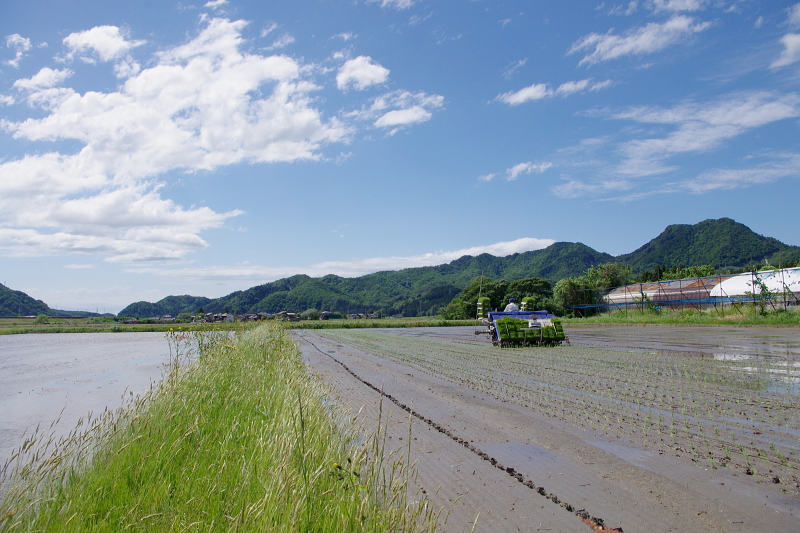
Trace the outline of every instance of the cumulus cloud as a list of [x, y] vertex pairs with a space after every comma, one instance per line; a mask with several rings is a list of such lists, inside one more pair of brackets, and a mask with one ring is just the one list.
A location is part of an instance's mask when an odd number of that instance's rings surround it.
[[38, 73], [30, 78], [16, 80], [13, 85], [15, 89], [36, 90], [54, 87], [62, 83], [74, 73], [70, 69], [54, 70], [46, 67], [41, 69]]
[[609, 87], [614, 83], [610, 80], [595, 83], [590, 79], [583, 79], [585, 80], [567, 82], [562, 84], [555, 89], [551, 89], [548, 84], [544, 83], [535, 84], [516, 91], [512, 91], [498, 95], [495, 100], [514, 106], [528, 102], [556, 96], [566, 96], [587, 90], [594, 91], [600, 90]]
[[228, 0], [212, 0], [207, 2], [204, 6], [204, 7], [216, 10], [217, 9], [228, 3]]
[[[30, 78], [17, 80], [15, 87], [28, 102], [45, 110], [45, 116], [16, 122], [4, 121], [1, 126], [15, 138], [31, 141], [76, 140], [83, 146], [77, 153], [39, 152], [17, 159], [0, 161], [0, 175], [15, 177], [0, 182], [0, 247], [5, 253], [21, 255], [78, 252], [105, 254], [109, 261], [177, 260], [208, 245], [198, 234], [242, 212], [235, 210], [220, 214], [207, 207], [184, 208], [161, 196], [157, 177], [173, 170], [208, 170], [241, 162], [284, 162], [319, 159], [321, 146], [346, 139], [351, 130], [337, 119], [323, 121], [320, 113], [312, 104], [317, 86], [301, 78], [301, 65], [287, 57], [243, 53], [239, 50], [244, 22], [213, 18], [192, 42], [158, 53], [152, 66], [141, 70], [129, 69], [125, 82], [114, 92], [87, 91], [82, 94], [66, 87], [55, 87], [67, 79], [72, 71], [43, 69]], [[91, 50], [103, 58], [118, 58], [129, 46], [105, 46], [103, 38], [116, 35], [115, 31], [90, 32], [75, 40], [74, 50]]]
[[14, 34], [6, 36], [6, 46], [15, 50], [15, 58], [7, 61], [5, 63], [18, 69], [21, 60], [25, 53], [30, 50], [32, 46], [29, 38], [25, 38], [18, 34]]
[[691, 35], [706, 30], [711, 26], [711, 22], [698, 22], [692, 17], [682, 15], [673, 17], [664, 23], [650, 23], [623, 36], [615, 35], [610, 32], [603, 34], [592, 33], [575, 42], [567, 53], [572, 54], [586, 50], [590, 52], [582, 58], [579, 64], [592, 64], [615, 59], [629, 55], [642, 55], [657, 52], [669, 46], [679, 43]]
[[387, 80], [390, 71], [379, 64], [374, 62], [371, 57], [365, 56], [358, 56], [357, 58], [349, 60], [342, 65], [339, 70], [336, 79], [337, 85], [339, 89], [344, 90], [351, 86], [358, 90], [363, 90], [373, 85], [383, 83]]
[[94, 62], [95, 55], [101, 61], [105, 62], [125, 56], [130, 49], [143, 45], [147, 42], [142, 40], [132, 41], [127, 40], [118, 27], [106, 25], [107, 26], [98, 26], [82, 32], [73, 33], [64, 38], [63, 42], [69, 50], [65, 58], [67, 60], [71, 60], [76, 57], [88, 62]]
[[451, 251], [442, 251], [410, 256], [377, 257], [350, 261], [335, 261], [319, 263], [308, 266], [265, 267], [256, 265], [245, 265], [198, 268], [172, 268], [166, 269], [144, 268], [128, 268], [126, 272], [152, 274], [171, 277], [209, 281], [236, 280], [258, 281], [262, 283], [301, 273], [314, 277], [319, 277], [329, 274], [333, 274], [345, 277], [355, 277], [381, 271], [388, 271], [419, 267], [440, 265], [457, 259], [466, 255], [475, 256], [485, 253], [497, 256], [504, 256], [547, 248], [556, 241], [552, 239], [543, 239], [526, 237], [511, 241], [472, 247]]

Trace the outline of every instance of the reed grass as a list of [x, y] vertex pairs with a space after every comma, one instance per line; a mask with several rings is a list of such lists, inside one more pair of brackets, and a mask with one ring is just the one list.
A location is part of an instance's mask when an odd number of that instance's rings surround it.
[[383, 453], [380, 428], [367, 440], [347, 422], [347, 417], [326, 400], [326, 390], [312, 379], [300, 361], [298, 350], [288, 334], [272, 323], [235, 334], [219, 330], [169, 332], [175, 351], [162, 381], [143, 396], [132, 398], [119, 410], [88, 418], [68, 436], [56, 441], [40, 430], [29, 436], [14, 459], [3, 470], [3, 495], [0, 504], [0, 531], [82, 532], [87, 531], [336, 531], [414, 531], [435, 529], [436, 517], [425, 499], [410, 500], [408, 484], [412, 471], [408, 464]]

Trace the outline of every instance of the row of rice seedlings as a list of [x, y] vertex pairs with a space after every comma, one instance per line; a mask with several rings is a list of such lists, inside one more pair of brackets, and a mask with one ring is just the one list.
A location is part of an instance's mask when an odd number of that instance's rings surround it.
[[[566, 420], [663, 450], [668, 448], [705, 466], [741, 465], [750, 472], [772, 477], [779, 469], [783, 476], [795, 477], [798, 459], [791, 449], [792, 433], [783, 430], [797, 429], [799, 400], [796, 395], [765, 392], [764, 375], [742, 373], [721, 362], [694, 354], [627, 352], [579, 348], [499, 350], [488, 347], [436, 339], [402, 337], [385, 333], [365, 332], [335, 334], [338, 339], [429, 373]], [[773, 409], [781, 413], [779, 424], [770, 413]]]
[[[92, 419], [88, 432], [78, 429], [65, 439], [40, 448], [38, 442], [25, 443], [25, 451], [3, 470], [5, 492], [0, 503], [0, 531], [376, 531], [434, 530], [437, 518], [425, 499], [411, 500], [408, 493], [409, 465], [383, 453], [379, 431], [365, 441], [352, 426], [342, 426], [343, 415], [323, 400], [326, 391], [310, 378], [289, 335], [280, 328], [264, 325], [233, 338], [226, 332], [171, 333], [176, 351], [168, 373], [159, 384], [115, 413]], [[190, 364], [185, 359], [187, 345], [200, 350], [200, 357]]]

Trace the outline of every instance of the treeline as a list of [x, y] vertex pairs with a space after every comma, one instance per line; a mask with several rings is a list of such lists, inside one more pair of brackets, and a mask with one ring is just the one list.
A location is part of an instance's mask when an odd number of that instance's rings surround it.
[[[495, 280], [485, 276], [477, 277], [439, 313], [443, 318], [450, 319], [476, 318], [477, 313], [477, 302], [479, 297], [490, 297], [492, 309], [502, 310], [512, 296], [517, 302], [526, 297], [533, 297], [536, 310], [547, 310], [559, 316], [569, 316], [576, 313], [575, 308], [597, 305], [603, 296], [615, 288], [630, 284], [743, 273], [786, 268], [800, 267], [800, 261], [789, 261], [780, 266], [770, 265], [769, 261], [740, 268], [727, 267], [718, 272], [712, 265], [689, 266], [677, 265], [669, 267], [659, 266], [635, 276], [630, 265], [621, 262], [607, 263], [590, 267], [580, 276], [561, 278], [554, 286], [547, 280], [540, 278], [528, 278], [509, 282], [503, 279]], [[580, 316], [593, 313], [594, 309], [585, 309]]]

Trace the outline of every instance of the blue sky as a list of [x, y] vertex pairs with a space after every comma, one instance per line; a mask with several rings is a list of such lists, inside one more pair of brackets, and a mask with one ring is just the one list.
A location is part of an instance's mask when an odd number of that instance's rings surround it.
[[503, 255], [542, 248], [556, 241], [580, 242], [613, 255], [631, 252], [672, 224], [729, 216], [758, 232], [800, 246], [796, 201], [800, 194], [800, 3], [712, 0], [661, 0], [624, 2], [445, 0], [301, 0], [293, 2], [210, 1], [196, 2], [31, 1], [0, 2], [0, 116], [0, 281], [59, 308], [115, 312], [134, 300], [154, 301], [171, 294], [217, 296], [298, 273], [356, 276], [375, 271], [445, 263], [467, 253]]

